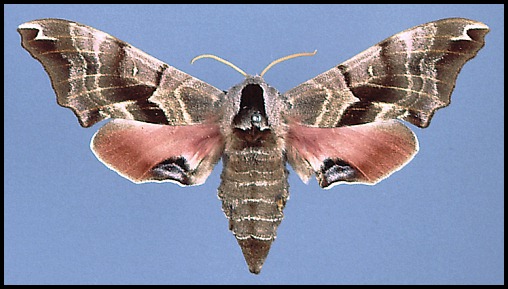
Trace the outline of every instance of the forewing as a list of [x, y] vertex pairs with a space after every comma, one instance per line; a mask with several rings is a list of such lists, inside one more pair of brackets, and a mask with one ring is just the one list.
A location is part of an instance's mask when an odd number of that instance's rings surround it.
[[35, 58], [41, 62], [50, 77], [52, 85], [57, 95], [57, 100], [60, 105], [72, 109], [83, 127], [88, 127], [106, 118], [116, 118], [136, 120], [151, 123], [175, 125], [184, 125], [204, 123], [212, 117], [216, 117], [219, 111], [219, 104], [223, 97], [223, 92], [216, 88], [166, 64], [130, 45], [108, 34], [85, 25], [61, 19], [42, 19], [28, 22], [19, 26], [18, 31], [22, 37], [22, 46]]
[[451, 95], [458, 73], [466, 62], [475, 56], [484, 45], [484, 37], [489, 30], [485, 23], [459, 18], [451, 18], [420, 25], [397, 34], [364, 51], [347, 61], [288, 91], [284, 95], [292, 107], [288, 114], [302, 124], [319, 127], [335, 127], [359, 124], [398, 118], [405, 120], [420, 127], [427, 127], [435, 111], [449, 104]]

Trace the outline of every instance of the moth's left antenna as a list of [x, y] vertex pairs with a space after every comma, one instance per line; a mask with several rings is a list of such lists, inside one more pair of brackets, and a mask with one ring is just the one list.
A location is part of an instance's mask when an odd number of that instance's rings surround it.
[[272, 62], [261, 72], [260, 76], [262, 77], [270, 68], [279, 63], [293, 58], [305, 56], [314, 56], [317, 52], [317, 50], [313, 51], [315, 52], [305, 52], [293, 54], [283, 57], [280, 58]]
[[193, 64], [196, 60], [204, 58], [211, 58], [216, 60], [227, 65], [228, 66], [234, 69], [240, 73], [245, 77], [247, 77], [247, 73], [246, 73], [241, 69], [235, 65], [228, 61], [224, 59], [214, 55], [210, 54], [203, 54], [195, 57], [191, 60], [191, 64]]

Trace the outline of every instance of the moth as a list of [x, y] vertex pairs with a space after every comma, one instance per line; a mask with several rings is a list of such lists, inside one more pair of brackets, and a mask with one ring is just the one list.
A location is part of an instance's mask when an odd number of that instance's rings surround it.
[[282, 94], [266, 83], [261, 75], [245, 75], [245, 79], [225, 92], [177, 69], [108, 34], [85, 25], [61, 19], [45, 19], [30, 21], [19, 26], [23, 47], [42, 64], [49, 76], [59, 105], [72, 109], [82, 127], [89, 127], [103, 120], [111, 118], [93, 137], [91, 147], [98, 159], [122, 176], [136, 183], [151, 182], [173, 182], [181, 186], [199, 185], [205, 182], [215, 164], [222, 158], [223, 168], [218, 194], [229, 225], [241, 248], [250, 272], [259, 274], [283, 216], [283, 210], [289, 197], [287, 161], [305, 183], [314, 175], [320, 186], [326, 189], [341, 183], [375, 184], [401, 168], [411, 160], [419, 148], [416, 136], [402, 121], [424, 128], [428, 126], [436, 110], [447, 106], [459, 72], [465, 63], [484, 46], [484, 38], [489, 29], [484, 23], [460, 18], [450, 18], [416, 26], [386, 39], [346, 61]]

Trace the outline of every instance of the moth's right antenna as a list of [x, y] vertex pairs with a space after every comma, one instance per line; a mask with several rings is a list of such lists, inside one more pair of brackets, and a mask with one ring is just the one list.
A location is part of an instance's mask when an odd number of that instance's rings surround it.
[[234, 69], [240, 73], [245, 77], [247, 77], [247, 73], [246, 73], [241, 69], [237, 67], [237, 66], [226, 60], [217, 56], [210, 54], [203, 54], [198, 56], [197, 56], [191, 60], [191, 64], [193, 64], [196, 60], [204, 58], [211, 58], [216, 60], [227, 65], [228, 66]]

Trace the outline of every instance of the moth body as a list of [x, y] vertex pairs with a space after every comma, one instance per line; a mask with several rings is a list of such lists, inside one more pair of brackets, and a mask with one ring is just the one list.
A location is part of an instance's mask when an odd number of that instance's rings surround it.
[[[233, 119], [227, 117], [223, 124], [225, 134], [231, 135], [226, 140], [222, 160], [223, 164], [222, 181], [217, 193], [222, 202], [222, 208], [229, 221], [229, 228], [235, 236], [241, 248], [251, 273], [259, 273], [272, 243], [276, 237], [276, 230], [283, 218], [283, 209], [289, 195], [288, 188], [286, 162], [282, 143], [283, 139], [280, 135], [278, 116], [283, 105], [280, 101], [280, 93], [266, 85], [262, 78], [249, 76], [244, 82], [228, 91], [225, 98], [229, 98], [235, 112]], [[266, 102], [274, 104], [270, 107], [266, 107]], [[267, 115], [267, 111], [271, 112], [271, 116]]]

